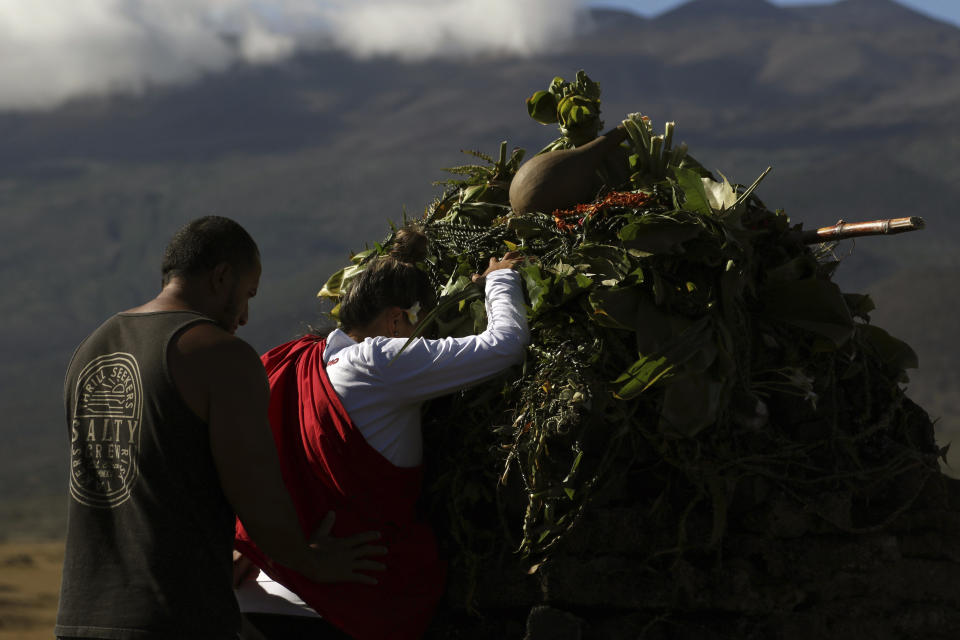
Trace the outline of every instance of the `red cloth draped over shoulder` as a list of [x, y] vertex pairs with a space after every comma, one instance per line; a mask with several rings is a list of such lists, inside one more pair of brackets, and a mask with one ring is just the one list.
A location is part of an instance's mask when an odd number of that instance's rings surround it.
[[309, 537], [329, 510], [337, 512], [332, 534], [341, 537], [372, 530], [381, 531], [388, 554], [382, 558], [388, 569], [374, 573], [378, 585], [363, 585], [352, 583], [322, 584], [311, 582], [295, 571], [271, 562], [249, 538], [239, 519], [236, 526], [236, 548], [251, 559], [272, 578], [293, 591], [330, 622], [358, 639], [400, 639], [420, 637], [426, 629], [443, 589], [445, 565], [439, 558], [435, 536], [428, 526], [416, 518], [416, 504], [421, 488], [422, 467], [404, 468], [396, 467], [369, 445], [351, 421], [326, 375], [322, 356], [326, 341], [310, 335], [275, 348], [262, 356], [270, 384], [269, 420], [281, 463], [283, 479], [296, 507], [304, 534]]

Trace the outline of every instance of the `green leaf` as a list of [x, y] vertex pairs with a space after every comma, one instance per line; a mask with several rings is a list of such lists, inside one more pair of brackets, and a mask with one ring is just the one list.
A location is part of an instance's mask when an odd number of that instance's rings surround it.
[[636, 339], [639, 353], [653, 359], [664, 357], [668, 364], [677, 367], [683, 366], [685, 371], [703, 371], [713, 365], [719, 353], [719, 349], [711, 318], [705, 315], [694, 322], [680, 315], [668, 314], [648, 300], [640, 300], [636, 326]]
[[340, 296], [340, 290], [342, 285], [344, 273], [346, 268], [343, 268], [333, 274], [326, 282], [318, 293], [316, 297], [337, 298]]
[[585, 97], [577, 95], [569, 95], [561, 100], [557, 106], [557, 115], [560, 125], [567, 128], [580, 126], [592, 122], [596, 119], [598, 110], [596, 106], [596, 102]]
[[551, 282], [551, 276], [544, 274], [538, 266], [531, 262], [526, 262], [517, 269], [521, 274], [526, 285], [530, 303], [531, 313], [536, 314], [545, 309], [545, 300], [550, 288]]
[[642, 118], [639, 114], [630, 114], [622, 123], [628, 135], [634, 150], [643, 163], [649, 160], [651, 142], [649, 125]]
[[438, 337], [463, 337], [475, 334], [475, 324], [473, 318], [466, 314], [460, 313], [447, 320], [437, 318], [433, 323], [436, 328], [435, 332]]
[[694, 437], [716, 421], [721, 403], [723, 384], [715, 379], [708, 372], [694, 372], [674, 377], [665, 389], [660, 418], [660, 429], [665, 433], [687, 437]]
[[583, 456], [583, 451], [578, 451], [577, 455], [574, 460], [571, 466], [570, 475], [576, 473]]
[[811, 254], [802, 254], [790, 260], [770, 269], [766, 270], [765, 277], [767, 286], [772, 286], [778, 284], [784, 284], [795, 281], [810, 278], [816, 273], [818, 264], [815, 257]]
[[701, 177], [700, 179], [703, 185], [708, 203], [711, 208], [718, 211], [722, 211], [733, 207], [737, 201], [738, 197], [732, 186], [722, 174], [723, 181], [719, 182], [707, 177]]
[[455, 272], [451, 276], [447, 283], [440, 292], [440, 296], [441, 300], [447, 299], [460, 293], [470, 286], [473, 283], [470, 277], [463, 275], [459, 275]]
[[634, 327], [636, 336], [637, 351], [641, 354], [648, 354], [659, 353], [669, 345], [676, 336], [681, 335], [692, 323], [684, 317], [671, 314], [664, 309], [658, 306], [650, 296], [645, 294], [638, 299], [636, 305], [636, 318]]
[[530, 117], [542, 124], [552, 124], [558, 122], [557, 113], [557, 100], [555, 95], [548, 91], [538, 91], [526, 100], [527, 109]]
[[377, 249], [373, 248], [361, 251], [351, 254], [350, 260], [355, 264], [361, 264], [369, 258], [377, 253]]
[[584, 274], [588, 274], [600, 281], [609, 280], [621, 280], [625, 278], [638, 268], [633, 267], [628, 257], [621, 248], [609, 245], [590, 243], [585, 243], [572, 253], [571, 259]]
[[828, 339], [835, 346], [840, 346], [850, 338], [854, 330], [854, 324], [840, 289], [832, 282], [815, 278], [810, 278], [766, 287], [760, 294], [765, 316], [813, 332]]
[[576, 75], [575, 82], [577, 90], [585, 96], [593, 100], [599, 100], [601, 92], [599, 83], [592, 81], [583, 70], [579, 70]]
[[702, 226], [667, 220], [661, 217], [644, 217], [623, 227], [618, 233], [618, 237], [622, 240], [625, 247], [633, 250], [634, 255], [646, 256], [653, 255], [683, 253], [682, 244], [700, 235], [703, 230]]
[[541, 237], [546, 234], [545, 226], [552, 226], [555, 228], [552, 218], [544, 214], [526, 214], [522, 216], [515, 215], [510, 217], [507, 222], [507, 228], [515, 234], [519, 239], [523, 240]]
[[663, 354], [671, 364], [678, 366], [683, 365], [685, 371], [696, 372], [706, 371], [715, 361], [719, 350], [717, 343], [717, 338], [713, 330], [713, 324], [709, 316], [704, 316], [693, 322], [681, 317], [674, 316], [670, 318], [672, 322], [673, 335], [667, 342], [660, 345], [657, 352]]
[[475, 299], [469, 305], [469, 315], [473, 322], [473, 334], [481, 333], [487, 325], [487, 317], [485, 305], [483, 300]]
[[489, 188], [489, 184], [477, 184], [468, 186], [462, 189], [460, 195], [460, 202], [469, 202], [473, 201], [480, 202], [486, 201], [484, 197]]
[[668, 362], [666, 356], [656, 357], [642, 356], [612, 383], [621, 385], [616, 393], [619, 398], [629, 400], [644, 392], [663, 379], [669, 377], [674, 369], [674, 365]]
[[338, 298], [345, 293], [349, 284], [364, 268], [360, 263], [348, 266], [334, 273], [327, 281], [317, 295], [317, 297], [332, 298]]
[[907, 343], [892, 336], [884, 329], [871, 325], [858, 325], [857, 330], [877, 352], [884, 364], [896, 371], [902, 371], [906, 369], [915, 369], [919, 367], [919, 360], [917, 355]]
[[577, 272], [575, 272], [559, 279], [560, 287], [560, 298], [557, 302], [557, 306], [562, 305], [583, 293], [593, 287], [594, 281], [589, 277]]
[[590, 293], [588, 301], [593, 313], [593, 318], [596, 323], [603, 326], [634, 331], [638, 329], [638, 313], [645, 293], [637, 287], [627, 287], [621, 288], [609, 288], [595, 289]]
[[676, 167], [674, 171], [677, 181], [684, 194], [684, 205], [687, 210], [707, 215], [711, 215], [712, 211], [704, 185], [699, 173], [691, 169]]
[[876, 309], [875, 304], [870, 296], [865, 294], [854, 294], [844, 293], [844, 299], [852, 315], [856, 317], [866, 318], [870, 312]]

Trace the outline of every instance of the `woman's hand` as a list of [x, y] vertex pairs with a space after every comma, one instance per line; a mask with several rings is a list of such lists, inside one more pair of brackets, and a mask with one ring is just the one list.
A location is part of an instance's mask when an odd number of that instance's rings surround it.
[[482, 274], [474, 274], [471, 279], [473, 283], [481, 284], [489, 273], [503, 269], [513, 269], [525, 259], [521, 252], [512, 251], [505, 254], [502, 258], [498, 259], [494, 257], [490, 257], [488, 269]]

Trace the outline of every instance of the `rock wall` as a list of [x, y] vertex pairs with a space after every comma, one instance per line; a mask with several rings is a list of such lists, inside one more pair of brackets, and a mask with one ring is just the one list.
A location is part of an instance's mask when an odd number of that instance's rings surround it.
[[[560, 549], [531, 572], [529, 564], [508, 553], [483, 565], [476, 584], [454, 565], [444, 603], [428, 636], [432, 638], [513, 638], [529, 640], [597, 639], [700, 640], [726, 639], [787, 640], [829, 639], [858, 640], [954, 639], [960, 636], [960, 482], [929, 468], [902, 475], [884, 487], [876, 487], [868, 499], [856, 499], [844, 491], [825, 493], [806, 505], [757, 479], [742, 484], [728, 510], [724, 534], [713, 546], [688, 544], [684, 553], [668, 552], [678, 532], [662, 530], [645, 505], [629, 504], [641, 477], [633, 477], [599, 495]], [[710, 540], [715, 525], [708, 500], [707, 508], [691, 510], [684, 532], [686, 540]], [[653, 558], [650, 549], [667, 549]], [[463, 603], [473, 601], [473, 612]]]

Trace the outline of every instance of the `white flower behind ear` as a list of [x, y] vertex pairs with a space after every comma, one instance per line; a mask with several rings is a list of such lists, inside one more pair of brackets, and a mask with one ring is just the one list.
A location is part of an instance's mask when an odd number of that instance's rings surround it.
[[412, 325], [416, 325], [418, 319], [418, 315], [421, 309], [421, 305], [419, 301], [417, 301], [409, 308], [404, 310], [406, 314], [408, 319]]

